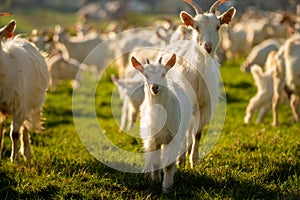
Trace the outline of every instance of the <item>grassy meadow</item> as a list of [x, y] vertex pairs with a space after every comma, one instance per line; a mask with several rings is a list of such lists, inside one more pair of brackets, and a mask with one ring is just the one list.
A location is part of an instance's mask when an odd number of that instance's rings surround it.
[[[132, 173], [126, 173], [111, 168], [103, 164], [89, 153], [78, 134], [74, 122], [72, 107], [72, 97], [73, 91], [68, 82], [61, 83], [55, 92], [48, 92], [44, 108], [45, 126], [43, 133], [31, 133], [31, 145], [34, 155], [33, 160], [16, 163], [10, 163], [11, 144], [8, 132], [5, 136], [5, 142], [0, 163], [0, 199], [300, 199], [300, 125], [291, 123], [291, 112], [288, 105], [281, 105], [279, 109], [279, 126], [271, 127], [271, 114], [267, 116], [264, 124], [257, 124], [244, 125], [243, 120], [249, 99], [257, 92], [250, 74], [242, 73], [239, 68], [244, 58], [239, 59], [227, 61], [221, 67], [221, 73], [225, 86], [227, 99], [226, 116], [224, 127], [217, 143], [209, 154], [201, 160], [200, 165], [193, 170], [186, 167], [180, 167], [176, 173], [174, 186], [168, 194], [161, 194], [161, 184], [153, 183], [148, 174]], [[141, 141], [120, 131], [113, 117], [111, 106], [111, 97], [115, 87], [110, 80], [110, 75], [117, 71], [110, 67], [104, 74], [96, 90], [94, 106], [99, 124], [103, 127], [106, 136], [114, 145], [132, 152], [141, 152]], [[35, 21], [42, 11], [33, 11], [23, 18], [24, 13], [16, 14], [18, 29], [27, 32], [34, 28], [44, 28], [50, 20], [48, 27], [65, 20], [70, 24], [74, 22], [75, 14], [69, 14], [55, 13], [55, 19], [44, 18], [45, 22], [37, 23], [39, 27], [34, 27], [30, 20]], [[79, 109], [84, 110], [88, 105], [89, 101], [82, 96], [77, 100], [83, 103]], [[93, 128], [87, 126], [85, 130], [92, 137], [96, 137], [97, 133], [92, 132]], [[1, 25], [5, 21], [10, 18], [1, 18]], [[130, 20], [135, 17], [129, 15]], [[87, 111], [86, 118], [90, 117]]]

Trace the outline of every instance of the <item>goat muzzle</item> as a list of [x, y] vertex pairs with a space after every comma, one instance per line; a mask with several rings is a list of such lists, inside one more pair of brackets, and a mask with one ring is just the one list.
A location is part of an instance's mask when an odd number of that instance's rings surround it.
[[205, 42], [204, 45], [205, 50], [210, 54], [212, 50], [212, 43], [208, 42]]
[[151, 84], [153, 85], [150, 85], [150, 89], [153, 94], [156, 95], [159, 91], [159, 86], [155, 84]]

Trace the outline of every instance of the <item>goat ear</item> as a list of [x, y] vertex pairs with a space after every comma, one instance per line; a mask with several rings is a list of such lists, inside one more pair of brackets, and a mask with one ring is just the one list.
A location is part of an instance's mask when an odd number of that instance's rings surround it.
[[190, 26], [194, 27], [194, 21], [193, 17], [186, 12], [184, 11], [183, 10], [180, 14], [181, 21], [185, 24], [186, 27]]
[[141, 63], [133, 56], [131, 58], [131, 62], [134, 68], [141, 72], [142, 73], [143, 73], [144, 69]]
[[221, 25], [225, 23], [228, 24], [231, 22], [236, 12], [236, 9], [232, 7], [229, 9], [220, 16], [219, 17], [220, 23]]
[[165, 66], [168, 71], [170, 69], [175, 65], [176, 61], [176, 54], [173, 54], [172, 56], [166, 64]]

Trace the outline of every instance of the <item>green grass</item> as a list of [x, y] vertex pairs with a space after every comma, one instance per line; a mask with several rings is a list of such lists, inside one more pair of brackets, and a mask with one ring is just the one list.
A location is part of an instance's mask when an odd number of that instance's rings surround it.
[[75, 23], [77, 19], [76, 13], [66, 12], [64, 13], [49, 9], [42, 8], [36, 9], [32, 9], [28, 8], [24, 9], [20, 8], [16, 8], [12, 10], [9, 10], [5, 9], [0, 3], [0, 10], [4, 12], [12, 12], [12, 16], [2, 17], [0, 19], [0, 26], [6, 25], [7, 23], [8, 22], [12, 19], [16, 20], [17, 24], [16, 33], [19, 34], [24, 34], [28, 35], [31, 34], [32, 29], [37, 28], [40, 30], [49, 30], [54, 29], [55, 25], [59, 24], [62, 26], [69, 26], [75, 24]]
[[[299, 199], [299, 163], [300, 144], [299, 139], [299, 124], [290, 124], [291, 118], [291, 113], [287, 106], [282, 104], [280, 114], [280, 126], [274, 128], [270, 126], [272, 116], [268, 115], [264, 124], [256, 125], [243, 125], [243, 118], [246, 106], [249, 99], [255, 92], [251, 75], [240, 72], [239, 67], [239, 61], [225, 63], [221, 69], [228, 97], [226, 121], [221, 135], [216, 145], [210, 153], [201, 160], [201, 164], [193, 170], [181, 167], [175, 177], [175, 182], [174, 186], [169, 194], [163, 195], [159, 184], [152, 183], [148, 175], [122, 172], [109, 168], [91, 156], [84, 146], [77, 133], [73, 122], [72, 107], [72, 91], [67, 83], [60, 85], [56, 91], [48, 94], [44, 110], [44, 114], [46, 118], [45, 129], [42, 133], [31, 135], [34, 157], [33, 161], [10, 164], [9, 159], [11, 145], [7, 134], [5, 140], [5, 147], [0, 169], [0, 196], [9, 199], [19, 198], [24, 199], [129, 199], [150, 199], [154, 198], [163, 199], [212, 199], [216, 198], [243, 199]], [[141, 143], [130, 136], [120, 133], [110, 110], [111, 93], [115, 86], [109, 80], [110, 75], [115, 70], [109, 69], [97, 88], [95, 105], [99, 122], [103, 125], [107, 136], [115, 145], [128, 151], [141, 152]], [[88, 133], [92, 135], [97, 133]]]
[[[161, 184], [153, 183], [148, 175], [136, 173], [127, 173], [115, 170], [103, 164], [91, 155], [82, 142], [75, 127], [72, 109], [72, 90], [67, 81], [59, 86], [56, 91], [48, 93], [44, 109], [45, 129], [42, 133], [31, 133], [31, 140], [34, 157], [30, 162], [10, 163], [9, 158], [11, 150], [11, 144], [8, 134], [5, 135], [5, 145], [0, 163], [0, 199], [300, 199], [300, 143], [299, 138], [300, 128], [299, 124], [291, 124], [291, 112], [287, 105], [280, 105], [279, 127], [271, 127], [271, 115], [267, 116], [264, 124], [254, 125], [256, 124], [244, 125], [243, 120], [248, 101], [256, 92], [251, 75], [240, 72], [239, 67], [243, 59], [226, 62], [221, 68], [227, 96], [227, 113], [223, 130], [218, 142], [209, 154], [201, 160], [200, 166], [192, 170], [181, 166], [175, 176], [175, 184], [169, 194], [161, 194]], [[88, 94], [80, 93], [77, 100], [81, 103], [77, 108], [83, 115], [82, 119], [89, 121], [91, 117], [88, 108], [95, 108], [97, 113], [97, 119], [105, 133], [106, 137], [115, 145], [130, 152], [141, 152], [141, 140], [120, 132], [117, 124], [114, 120], [110, 106], [112, 94], [114, 87], [110, 80], [110, 74], [115, 73], [115, 69], [108, 69], [96, 89], [96, 99], [93, 106], [89, 104], [90, 98], [86, 98]], [[84, 129], [93, 147], [100, 147], [96, 142], [99, 132], [93, 132], [94, 127], [86, 123]], [[21, 30], [30, 30], [31, 26], [28, 20], [33, 16], [24, 16], [24, 22], [19, 23]], [[128, 162], [133, 162], [135, 158], [126, 158]], [[113, 155], [107, 155], [109, 159], [114, 159]], [[38, 15], [42, 11], [34, 11]]]

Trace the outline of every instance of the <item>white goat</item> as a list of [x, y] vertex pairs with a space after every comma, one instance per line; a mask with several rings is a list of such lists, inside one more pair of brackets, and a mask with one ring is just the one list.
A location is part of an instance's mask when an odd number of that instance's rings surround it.
[[174, 68], [188, 80], [192, 88], [192, 91], [187, 91], [193, 101], [194, 115], [197, 125], [197, 132], [194, 136], [192, 132], [193, 142], [190, 159], [191, 168], [198, 162], [199, 158], [198, 149], [202, 131], [205, 125], [209, 123], [220, 96], [219, 81], [219, 65], [214, 58], [214, 55], [219, 44], [219, 29], [222, 24], [227, 24], [231, 22], [231, 20], [235, 13], [235, 8], [230, 8], [220, 16], [215, 15], [216, 7], [224, 2], [223, 0], [219, 0], [212, 5], [208, 13], [204, 13], [196, 4], [191, 1], [186, 1], [193, 6], [197, 14], [194, 18], [184, 11], [180, 12], [180, 17], [183, 23], [187, 26], [191, 26], [193, 29], [192, 40], [184, 40], [175, 42], [165, 47], [165, 48], [160, 54], [164, 56], [172, 52], [176, 52], [179, 58], [177, 63]]
[[274, 93], [272, 101], [273, 125], [275, 127], [278, 123], [278, 119], [277, 108], [279, 101], [280, 93], [285, 89], [288, 93], [293, 95], [291, 99], [290, 104], [293, 114], [293, 118], [295, 122], [299, 122], [299, 117], [297, 111], [297, 99], [300, 95], [300, 34], [296, 34], [289, 38], [285, 43], [278, 51], [275, 57], [276, 61], [276, 69], [274, 75]]
[[[29, 136], [29, 130], [33, 129], [37, 131], [41, 130], [41, 126], [40, 119], [43, 105], [45, 98], [45, 93], [48, 87], [50, 75], [44, 58], [34, 46], [26, 40], [16, 37], [10, 40], [1, 42], [0, 55], [0, 92], [1, 130], [0, 141], [2, 140], [4, 127], [3, 126], [3, 121], [8, 114], [12, 114], [12, 121], [10, 135], [12, 143], [11, 161], [19, 160], [19, 140], [21, 136], [21, 145], [20, 152], [27, 159], [32, 158]], [[0, 142], [0, 150], [2, 150], [2, 142]]]
[[247, 124], [250, 122], [255, 112], [255, 111], [259, 109], [259, 113], [257, 118], [256, 123], [261, 123], [266, 114], [271, 110], [271, 105], [273, 94], [273, 74], [274, 68], [269, 69], [265, 72], [262, 71], [262, 67], [256, 64], [251, 67], [251, 73], [253, 77], [258, 90], [255, 96], [251, 98], [246, 110], [246, 115], [243, 121]]
[[[124, 75], [128, 61], [128, 53], [135, 49], [137, 49], [152, 46], [152, 44], [147, 41], [143, 38], [135, 36], [135, 31], [126, 31], [111, 38], [101, 43], [101, 45], [98, 45], [92, 50], [84, 61], [85, 65], [96, 67], [97, 74], [99, 74], [110, 64], [112, 64], [111, 61], [115, 61], [113, 66], [118, 66], [118, 76], [121, 77]], [[118, 46], [118, 48], [115, 47]]]
[[68, 37], [67, 32], [60, 27], [58, 25], [55, 29], [54, 41], [64, 45], [68, 52], [70, 58], [74, 58], [80, 62], [84, 61], [84, 60], [94, 47], [101, 43], [102, 42], [102, 38], [101, 37], [97, 35], [96, 37], [92, 38], [83, 38], [85, 39], [74, 37], [75, 38]]
[[187, 28], [187, 27], [183, 25], [179, 25], [176, 30], [171, 36], [170, 39], [170, 43], [172, 43], [176, 41], [181, 40], [190, 39], [191, 31], [192, 30]]
[[[261, 123], [267, 113], [271, 110], [272, 106], [273, 90], [274, 86], [273, 82], [273, 78], [276, 65], [276, 58], [275, 58], [277, 51], [271, 51], [268, 56], [265, 65], [266, 70], [263, 73], [262, 67], [256, 64], [251, 67], [251, 73], [253, 77], [258, 90], [255, 96], [251, 98], [246, 110], [246, 115], [244, 121], [246, 124], [250, 122], [256, 110], [259, 110], [258, 116], [256, 122], [257, 123]], [[282, 98], [282, 102], [285, 102], [286, 98], [289, 98], [292, 109], [297, 107], [299, 103], [298, 100], [300, 99], [285, 88], [286, 89], [281, 92], [280, 97]], [[293, 115], [293, 121], [298, 120], [294, 117], [298, 115], [300, 114]], [[297, 110], [294, 111], [297, 112]]]
[[[128, 66], [130, 65], [129, 58], [133, 55], [141, 59], [146, 58], [150, 59], [155, 56], [156, 56], [158, 51], [148, 50], [144, 48], [149, 47], [155, 47], [157, 48], [165, 45], [165, 43], [169, 42], [171, 36], [170, 32], [162, 28], [156, 29], [136, 30], [132, 31], [124, 32], [118, 43], [118, 48], [115, 48], [116, 53], [122, 55], [115, 61], [118, 66], [118, 74], [120, 77], [124, 75]], [[160, 36], [162, 35], [159, 30], [165, 30], [164, 36]], [[126, 53], [131, 52], [131, 55]], [[157, 37], [152, 37], [155, 35]], [[135, 54], [132, 53], [135, 51]]]
[[221, 46], [225, 51], [226, 56], [228, 59], [232, 59], [237, 57], [240, 56], [246, 56], [249, 52], [251, 47], [247, 44], [247, 33], [245, 29], [245, 23], [239, 22], [238, 21], [231, 29], [225, 30], [221, 32], [222, 36], [222, 42]]
[[123, 100], [122, 111], [120, 130], [125, 130], [125, 126], [126, 126], [126, 130], [130, 130], [134, 123], [136, 122], [138, 114], [139, 109], [144, 99], [144, 91], [143, 86], [144, 80], [142, 76], [138, 71], [134, 70], [135, 74], [125, 74], [125, 76], [120, 79], [119, 79], [114, 76], [110, 77], [115, 85], [117, 85], [119, 93], [120, 93], [120, 98]]
[[80, 70], [85, 70], [87, 67], [83, 64], [80, 63], [76, 60], [71, 58], [67, 59], [62, 56], [62, 55], [58, 54], [53, 56], [47, 60], [48, 68], [51, 75], [50, 84], [50, 90], [53, 91], [56, 89], [56, 86], [60, 80], [73, 80], [72, 85], [74, 89], [78, 88], [79, 87], [81, 83], [80, 74]]
[[141, 118], [140, 126], [141, 128], [141, 135], [146, 153], [146, 162], [145, 171], [151, 171], [151, 176], [153, 180], [158, 181], [161, 179], [159, 169], [163, 168], [164, 174], [163, 182], [162, 186], [163, 192], [167, 192], [174, 182], [173, 177], [176, 171], [176, 160], [181, 149], [182, 138], [184, 139], [189, 128], [192, 117], [192, 103], [187, 93], [185, 92], [184, 83], [175, 78], [176, 74], [168, 73], [168, 71], [176, 64], [176, 56], [174, 53], [169, 61], [164, 65], [161, 64], [162, 58], [159, 60], [159, 64], [151, 64], [147, 60], [147, 64], [143, 65], [132, 56], [132, 65], [144, 75], [145, 79], [144, 86], [145, 98], [141, 106], [140, 112]]
[[257, 45], [252, 49], [244, 62], [241, 67], [241, 70], [246, 72], [250, 72], [250, 67], [256, 64], [260, 66], [264, 66], [265, 63], [268, 55], [271, 51], [277, 51], [281, 45], [280, 41], [279, 41], [275, 39], [268, 39]]
[[[123, 100], [121, 122], [120, 129], [125, 131], [125, 127], [127, 123], [127, 126], [126, 130], [129, 130], [135, 122], [137, 118], [137, 112], [141, 104], [144, 99], [144, 90], [139, 86], [143, 86], [144, 82], [143, 76], [136, 70], [131, 66], [127, 66], [125, 70], [124, 76], [119, 80], [113, 75], [112, 80], [118, 88], [120, 94], [120, 98]], [[142, 48], [138, 48], [129, 53], [130, 57], [136, 57], [144, 59], [151, 59], [149, 60], [155, 59], [159, 51], [157, 48], [151, 47], [146, 47]]]

